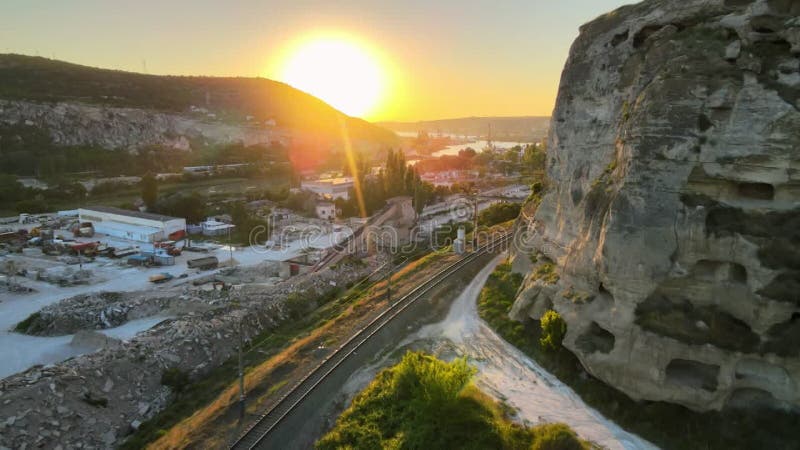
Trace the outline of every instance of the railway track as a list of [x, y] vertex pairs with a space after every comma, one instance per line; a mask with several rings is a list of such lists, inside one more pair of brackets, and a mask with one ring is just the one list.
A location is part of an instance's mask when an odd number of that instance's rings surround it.
[[398, 300], [369, 323], [350, 337], [347, 341], [337, 348], [296, 384], [254, 423], [243, 432], [230, 448], [238, 450], [243, 449], [256, 449], [266, 437], [272, 431], [321, 383], [337, 368], [378, 332], [411, 305], [445, 280], [479, 257], [503, 247], [512, 239], [510, 232], [478, 248], [478, 250], [445, 267], [429, 279]]

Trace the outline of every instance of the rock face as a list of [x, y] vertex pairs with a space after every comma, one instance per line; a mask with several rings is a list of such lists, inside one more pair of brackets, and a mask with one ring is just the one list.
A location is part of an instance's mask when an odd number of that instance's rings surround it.
[[521, 245], [516, 252], [514, 268], [527, 276], [512, 313], [516, 319], [537, 318], [550, 307], [558, 311], [569, 324], [565, 343], [590, 373], [637, 399], [669, 401], [700, 411], [742, 406], [800, 407], [800, 131], [800, 2], [796, 0], [653, 0], [620, 9], [582, 27], [563, 74], [551, 130], [548, 157], [549, 188], [541, 203], [527, 205], [517, 226]]
[[202, 119], [184, 114], [160, 112], [144, 109], [103, 106], [72, 102], [44, 103], [21, 101], [0, 100], [0, 121], [9, 124], [23, 123], [27, 126], [41, 128], [49, 134], [55, 144], [65, 146], [89, 145], [110, 149], [135, 150], [152, 146], [188, 151], [192, 149], [192, 142], [203, 144], [220, 144], [241, 143], [248, 146], [285, 140], [285, 135], [274, 130], [242, 125], [230, 125], [214, 120]]

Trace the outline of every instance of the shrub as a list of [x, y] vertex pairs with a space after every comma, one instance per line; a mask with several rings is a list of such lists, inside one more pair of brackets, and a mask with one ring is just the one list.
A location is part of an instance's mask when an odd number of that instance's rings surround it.
[[563, 339], [566, 333], [566, 323], [560, 315], [556, 311], [550, 310], [541, 317], [541, 323], [542, 335], [540, 339], [540, 344], [544, 350], [558, 351], [562, 344]]
[[566, 425], [561, 423], [553, 423], [540, 426], [536, 428], [536, 434], [532, 450], [581, 450], [589, 448], [586, 442], [582, 441], [573, 430]]
[[170, 388], [173, 392], [178, 393], [182, 392], [184, 389], [190, 382], [188, 374], [178, 368], [174, 367], [162, 371], [161, 384]]
[[[450, 363], [422, 353], [408, 352], [398, 364], [379, 373], [371, 384], [354, 399], [352, 405], [338, 419], [335, 427], [316, 444], [318, 449], [364, 448], [453, 449], [511, 449], [530, 448], [539, 440], [546, 444], [568, 442], [555, 430], [549, 428], [527, 428], [512, 421], [508, 410], [470, 383], [476, 369], [467, 364], [466, 359], [457, 359]], [[552, 449], [570, 449], [574, 447], [550, 447], [533, 448]]]
[[284, 304], [288, 315], [292, 320], [298, 320], [316, 308], [316, 302], [312, 299], [299, 293], [291, 293], [286, 299]]
[[558, 282], [560, 278], [556, 271], [556, 265], [550, 262], [547, 262], [538, 267], [534, 272], [534, 279], [541, 280], [548, 284], [554, 284]]
[[44, 330], [44, 326], [42, 324], [40, 320], [41, 316], [39, 312], [34, 312], [25, 319], [17, 324], [14, 329], [15, 332], [27, 334], [36, 334], [39, 332]]
[[521, 208], [521, 204], [502, 202], [493, 205], [479, 213], [478, 219], [479, 225], [491, 226], [503, 223], [518, 218]]

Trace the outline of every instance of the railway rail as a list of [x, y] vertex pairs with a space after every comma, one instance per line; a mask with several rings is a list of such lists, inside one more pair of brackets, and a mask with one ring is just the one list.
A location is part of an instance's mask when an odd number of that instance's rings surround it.
[[378, 332], [414, 303], [435, 287], [479, 257], [505, 247], [511, 239], [511, 233], [507, 233], [481, 246], [475, 251], [442, 269], [426, 281], [398, 300], [365, 326], [352, 335], [348, 340], [330, 354], [297, 383], [268, 410], [240, 435], [230, 448], [238, 450], [243, 449], [256, 449], [269, 434], [331, 374], [345, 361]]

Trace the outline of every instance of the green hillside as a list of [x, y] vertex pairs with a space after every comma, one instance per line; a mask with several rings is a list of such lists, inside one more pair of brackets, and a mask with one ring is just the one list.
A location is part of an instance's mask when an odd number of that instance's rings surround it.
[[37, 101], [41, 102], [72, 101], [113, 106], [151, 109], [169, 112], [186, 112], [192, 105], [205, 108], [233, 120], [243, 119], [249, 115], [258, 120], [274, 119], [279, 126], [309, 133], [318, 138], [341, 139], [341, 120], [344, 120], [352, 139], [392, 144], [396, 141], [393, 133], [359, 119], [346, 116], [322, 101], [283, 83], [261, 78], [161, 76], [95, 68], [43, 58], [11, 54], [0, 54], [0, 99]]

